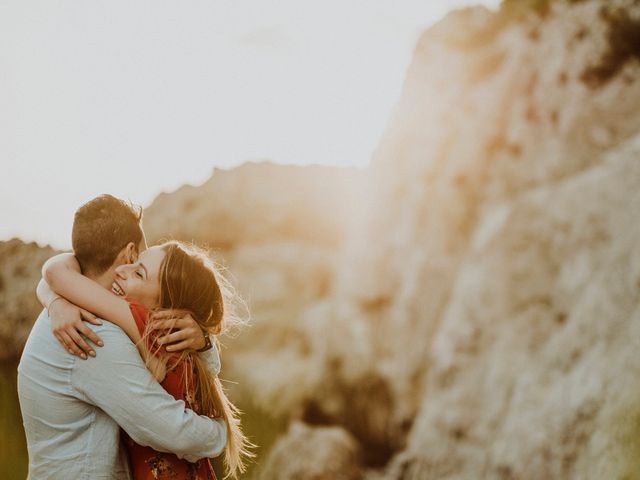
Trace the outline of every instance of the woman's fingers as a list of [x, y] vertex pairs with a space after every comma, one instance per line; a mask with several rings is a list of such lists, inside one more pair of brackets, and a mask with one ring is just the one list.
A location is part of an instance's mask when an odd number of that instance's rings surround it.
[[153, 321], [150, 328], [152, 330], [178, 330], [191, 329], [195, 331], [197, 328], [197, 323], [189, 321], [187, 316], [187, 318], [174, 318], [165, 320]]
[[164, 336], [158, 339], [158, 343], [161, 345], [171, 344], [181, 340], [189, 339], [191, 336], [188, 331], [184, 329]]
[[188, 312], [184, 310], [176, 309], [165, 309], [153, 312], [152, 317], [155, 321], [156, 320], [177, 319], [185, 316]]
[[62, 336], [58, 333], [54, 333], [54, 335], [56, 338], [58, 340], [65, 350], [69, 351], [69, 349], [66, 344]]
[[67, 332], [63, 331], [58, 334], [63, 344], [68, 352], [74, 355], [82, 357], [83, 353], [68, 334]]
[[175, 351], [179, 351], [183, 350], [187, 348], [191, 348], [192, 342], [190, 338], [179, 343], [167, 346], [166, 350], [171, 352]]
[[[82, 323], [76, 327], [79, 333], [87, 337], [90, 341], [99, 346], [103, 346], [103, 343], [99, 336], [91, 329], [83, 323]], [[95, 352], [91, 351], [86, 351], [93, 356], [95, 356]]]
[[67, 333], [74, 343], [80, 350], [79, 356], [84, 359], [86, 359], [88, 353], [95, 356], [95, 352], [93, 350], [86, 342], [78, 333], [75, 329], [70, 329]]
[[[75, 327], [78, 331], [84, 335], [91, 341], [95, 344], [101, 347], [104, 345], [100, 337], [91, 329], [86, 326], [83, 322], [80, 322], [75, 325]], [[96, 316], [89, 312], [83, 309], [80, 309], [80, 312], [83, 319], [95, 325], [101, 325], [102, 323]]]
[[95, 325], [102, 325], [102, 321], [95, 316], [95, 315], [88, 311], [80, 308], [80, 312], [83, 319]]
[[151, 315], [152, 319], [157, 320], [161, 320], [169, 318], [173, 316], [172, 310], [166, 309], [168, 310], [160, 310], [152, 313]]
[[178, 325], [177, 319], [158, 320], [154, 320], [151, 324], [150, 330], [160, 330], [176, 328], [176, 327], [180, 328], [180, 325]]

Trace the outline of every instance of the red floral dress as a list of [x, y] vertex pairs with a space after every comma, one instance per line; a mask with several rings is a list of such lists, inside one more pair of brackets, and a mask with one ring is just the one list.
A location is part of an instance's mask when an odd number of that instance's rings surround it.
[[[124, 443], [128, 452], [134, 480], [215, 480], [216, 478], [211, 462], [206, 458], [193, 463], [180, 459], [174, 454], [157, 451], [149, 447], [137, 444], [123, 431]], [[174, 398], [185, 401], [186, 407], [198, 412], [198, 406], [195, 402], [194, 392], [195, 388], [194, 382], [195, 372], [182, 361], [175, 368], [168, 370], [164, 379], [161, 384]], [[133, 316], [139, 331], [142, 336], [148, 319], [148, 309], [131, 298], [127, 298]], [[153, 342], [155, 337], [150, 335], [148, 339], [149, 346]], [[189, 385], [189, 390], [185, 387]]]

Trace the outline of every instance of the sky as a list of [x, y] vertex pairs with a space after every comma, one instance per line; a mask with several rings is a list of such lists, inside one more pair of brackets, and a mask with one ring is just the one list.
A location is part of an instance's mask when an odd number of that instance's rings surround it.
[[210, 178], [214, 167], [229, 169], [246, 161], [270, 160], [277, 163], [302, 165], [315, 164], [366, 167], [398, 98], [418, 35], [453, 8], [476, 3], [496, 8], [500, 0], [325, 0], [321, 1], [275, 0], [142, 1], [0, 0], [0, 204], [0, 240], [16, 237], [65, 249], [69, 248], [73, 213], [82, 203], [101, 193], [109, 193], [147, 207], [159, 192], [174, 190], [186, 183], [198, 185]]

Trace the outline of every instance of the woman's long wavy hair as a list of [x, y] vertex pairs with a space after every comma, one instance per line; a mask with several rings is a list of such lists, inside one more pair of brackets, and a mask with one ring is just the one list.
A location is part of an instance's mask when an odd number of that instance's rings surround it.
[[[160, 285], [159, 308], [189, 311], [205, 333], [216, 335], [244, 321], [234, 311], [226, 311], [226, 304], [235, 305], [240, 299], [228, 280], [224, 277], [206, 252], [194, 246], [175, 241], [169, 241], [161, 245], [166, 254], [161, 264], [159, 278]], [[160, 358], [166, 369], [170, 361], [173, 365], [184, 360], [193, 366], [195, 374], [195, 397], [192, 401], [193, 407], [197, 413], [213, 417], [223, 417], [227, 426], [227, 441], [224, 452], [225, 477], [236, 478], [246, 470], [245, 460], [256, 456], [251, 450], [254, 446], [243, 433], [240, 424], [240, 412], [227, 397], [218, 376], [211, 373], [206, 364], [193, 350], [185, 350], [179, 355], [163, 353]], [[152, 316], [143, 337], [148, 337], [153, 320]]]

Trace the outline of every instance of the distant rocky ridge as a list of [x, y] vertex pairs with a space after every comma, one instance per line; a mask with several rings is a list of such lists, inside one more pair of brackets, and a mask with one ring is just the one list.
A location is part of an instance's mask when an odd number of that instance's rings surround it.
[[398, 103], [368, 170], [278, 166], [266, 162], [250, 163], [228, 171], [216, 169], [208, 183], [159, 196], [145, 213], [144, 225], [151, 242], [167, 236], [208, 244], [225, 266], [250, 306], [252, 325], [235, 338], [223, 338], [223, 377], [236, 382], [228, 387], [233, 398], [287, 424], [259, 472], [264, 479], [439, 479], [640, 478], [640, 308], [640, 39], [640, 4], [634, 0], [513, 1], [496, 13], [480, 7], [453, 12], [421, 36]]
[[20, 354], [34, 321], [42, 309], [36, 297], [35, 291], [38, 282], [41, 277], [40, 270], [45, 261], [51, 256], [57, 252], [49, 246], [41, 247], [34, 242], [26, 243], [18, 239], [14, 239], [0, 242], [0, 361], [15, 360]]
[[197, 187], [187, 185], [170, 194], [160, 194], [145, 211], [144, 226], [148, 240], [153, 243], [167, 236], [211, 245], [218, 249], [230, 250], [240, 245], [255, 245], [272, 242], [293, 242], [323, 246], [336, 250], [343, 241], [348, 223], [358, 205], [358, 196], [362, 190], [365, 173], [364, 169], [317, 166], [284, 166], [267, 161], [248, 162], [229, 170], [217, 168], [207, 182]]

